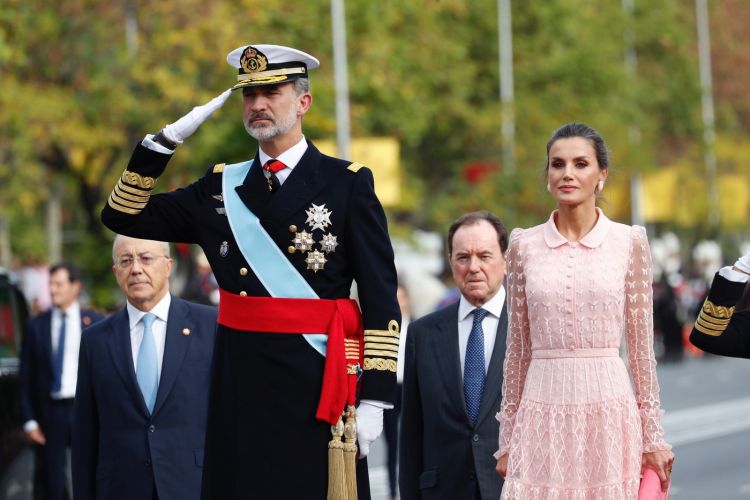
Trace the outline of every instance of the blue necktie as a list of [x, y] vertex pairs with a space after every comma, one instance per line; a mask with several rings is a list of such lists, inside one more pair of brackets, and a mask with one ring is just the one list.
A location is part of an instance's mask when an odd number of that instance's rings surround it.
[[140, 389], [149, 412], [152, 412], [155, 403], [158, 385], [158, 374], [156, 344], [152, 330], [152, 326], [157, 317], [152, 313], [146, 313], [142, 318], [144, 329], [143, 339], [140, 346], [139, 351], [136, 369], [136, 376]]
[[62, 374], [66, 332], [66, 312], [61, 312], [61, 322], [58, 339], [57, 347], [54, 358], [53, 369], [52, 393], [56, 393], [61, 390]]
[[464, 393], [467, 413], [472, 424], [475, 424], [478, 417], [486, 377], [485, 368], [484, 345], [484, 336], [482, 326], [482, 321], [488, 313], [486, 310], [479, 308], [474, 310], [473, 315], [473, 322], [467, 344], [465, 360], [464, 375]]

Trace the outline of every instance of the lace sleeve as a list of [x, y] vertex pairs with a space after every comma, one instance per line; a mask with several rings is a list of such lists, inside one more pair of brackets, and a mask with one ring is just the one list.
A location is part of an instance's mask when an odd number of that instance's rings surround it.
[[507, 294], [508, 322], [507, 345], [504, 366], [504, 374], [502, 390], [502, 403], [500, 412], [495, 416], [500, 423], [499, 450], [496, 457], [508, 452], [513, 431], [516, 413], [519, 405], [531, 356], [529, 325], [525, 289], [525, 276], [523, 271], [522, 254], [519, 244], [519, 240], [522, 233], [522, 229], [516, 229], [511, 233], [509, 246], [506, 257], [507, 267]]
[[661, 422], [662, 411], [660, 407], [659, 388], [656, 372], [656, 363], [653, 348], [653, 330], [652, 267], [650, 251], [644, 227], [635, 226], [632, 230], [631, 250], [625, 285], [625, 310], [627, 326], [627, 344], [628, 356], [635, 389], [642, 427], [643, 451], [670, 450], [671, 446], [666, 443]]

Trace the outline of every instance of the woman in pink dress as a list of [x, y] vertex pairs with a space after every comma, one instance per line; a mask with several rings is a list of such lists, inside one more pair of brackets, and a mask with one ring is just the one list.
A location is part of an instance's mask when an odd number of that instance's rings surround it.
[[[546, 223], [527, 229], [516, 229], [511, 234], [507, 257], [509, 323], [501, 410], [496, 417], [501, 422], [497, 470], [505, 478], [502, 499], [609, 500], [637, 498], [642, 467], [654, 468], [666, 489], [674, 456], [664, 438], [653, 348], [651, 259], [645, 228], [611, 222], [594, 203], [608, 175], [607, 149], [599, 133], [585, 125], [572, 123], [558, 129], [547, 144], [547, 186], [558, 205]], [[625, 333], [632, 383], [618, 349]]]

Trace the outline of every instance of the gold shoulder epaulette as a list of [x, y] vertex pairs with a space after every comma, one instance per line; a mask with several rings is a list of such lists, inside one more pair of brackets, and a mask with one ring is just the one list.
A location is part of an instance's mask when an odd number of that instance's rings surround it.
[[359, 170], [366, 165], [364, 165], [360, 163], [352, 162], [346, 169], [355, 173], [359, 171]]
[[220, 164], [216, 164], [213, 168], [213, 173], [222, 173], [224, 169], [225, 165], [225, 163], [218, 163]]

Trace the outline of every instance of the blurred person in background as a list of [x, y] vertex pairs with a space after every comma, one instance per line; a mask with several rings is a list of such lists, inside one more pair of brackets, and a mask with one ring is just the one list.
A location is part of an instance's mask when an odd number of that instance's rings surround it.
[[447, 242], [448, 258], [453, 278], [460, 292], [459, 301], [411, 323], [406, 342], [400, 451], [400, 493], [403, 500], [435, 499], [456, 500], [496, 500], [500, 495], [502, 480], [495, 472], [495, 461], [492, 455], [498, 443], [498, 425], [493, 417], [500, 407], [503, 359], [507, 326], [504, 256], [508, 241], [507, 231], [501, 221], [490, 212], [471, 212], [461, 216], [449, 228]]
[[399, 342], [397, 373], [397, 393], [394, 408], [384, 411], [383, 421], [384, 425], [383, 433], [385, 437], [387, 450], [387, 464], [390, 496], [392, 500], [397, 499], [398, 473], [398, 449], [403, 377], [405, 348], [407, 330], [412, 318], [410, 297], [406, 288], [403, 284], [399, 283], [397, 290], [397, 298], [401, 312], [402, 321]]
[[737, 260], [734, 265], [721, 268], [715, 275], [707, 297], [698, 315], [690, 336], [690, 341], [697, 347], [709, 353], [726, 356], [746, 358], [750, 358], [750, 309], [740, 300], [743, 296], [750, 276], [750, 251]]
[[202, 250], [197, 249], [190, 275], [181, 295], [183, 299], [200, 304], [217, 306], [219, 302], [219, 291], [218, 284], [212, 271], [208, 260]]
[[75, 404], [72, 454], [74, 498], [80, 500], [195, 500], [200, 498], [211, 367], [215, 337], [217, 308], [187, 302], [171, 295], [169, 289], [169, 279], [173, 264], [168, 243], [117, 236], [113, 244], [113, 274], [127, 300], [126, 307], [84, 332], [81, 344], [77, 394]]
[[20, 405], [24, 432], [34, 446], [36, 456], [35, 489], [41, 489], [41, 494], [35, 491], [35, 498], [46, 500], [60, 500], [71, 497], [67, 494], [66, 461], [71, 438], [73, 414], [73, 403], [76, 391], [80, 339], [83, 329], [101, 320], [102, 316], [94, 311], [82, 308], [79, 301], [82, 286], [78, 268], [71, 263], [63, 262], [49, 267], [49, 289], [53, 308], [29, 319], [25, 326], [20, 357]]
[[[663, 491], [668, 488], [674, 456], [664, 438], [653, 344], [653, 318], [651, 257], [645, 229], [611, 222], [595, 204], [609, 173], [608, 151], [601, 135], [586, 124], [572, 123], [560, 127], [547, 143], [547, 189], [558, 205], [545, 224], [512, 231], [507, 255], [509, 328], [505, 360], [502, 409], [498, 414], [500, 433], [497, 470], [505, 479], [503, 499], [569, 497], [581, 498], [634, 499], [638, 496], [642, 472], [649, 467], [658, 474]], [[633, 384], [618, 351], [625, 331]]]

